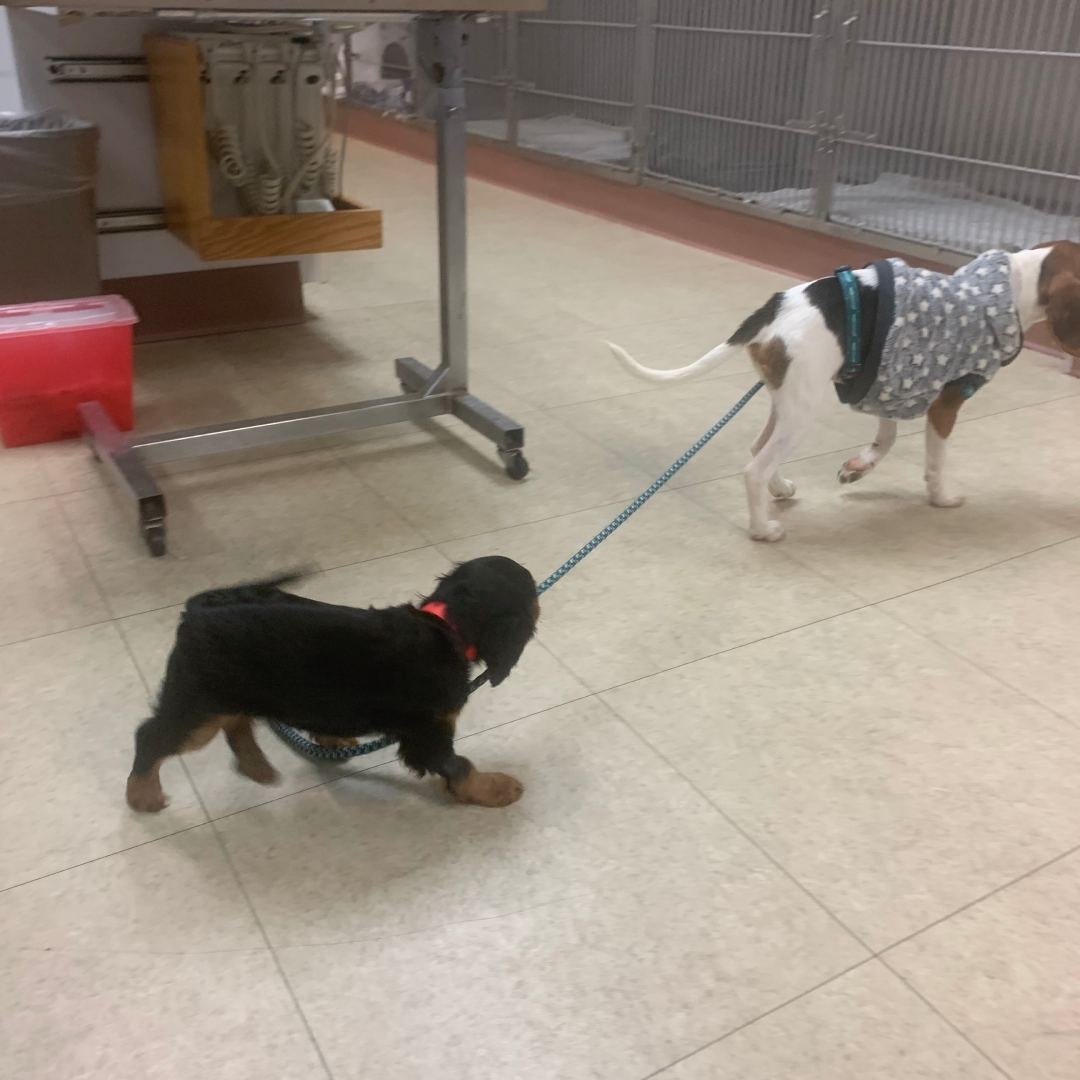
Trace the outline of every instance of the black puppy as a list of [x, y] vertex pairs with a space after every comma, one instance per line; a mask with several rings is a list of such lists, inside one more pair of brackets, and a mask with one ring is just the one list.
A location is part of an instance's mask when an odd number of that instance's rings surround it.
[[300, 598], [279, 589], [297, 576], [201, 593], [187, 601], [154, 715], [137, 728], [135, 758], [127, 784], [127, 801], [134, 810], [155, 812], [167, 805], [158, 774], [164, 758], [202, 747], [223, 729], [240, 772], [260, 783], [272, 783], [277, 775], [253, 738], [253, 718], [271, 718], [320, 735], [340, 739], [382, 732], [398, 742], [401, 761], [419, 775], [438, 773], [461, 802], [504, 807], [522, 796], [522, 784], [506, 774], [481, 772], [452, 749], [457, 717], [467, 701], [471, 660], [484, 661], [494, 687], [505, 680], [534, 633], [539, 614], [535, 580], [526, 569], [508, 558], [493, 556], [466, 561], [440, 580], [433, 594], [418, 607], [403, 605], [385, 609], [357, 609]]

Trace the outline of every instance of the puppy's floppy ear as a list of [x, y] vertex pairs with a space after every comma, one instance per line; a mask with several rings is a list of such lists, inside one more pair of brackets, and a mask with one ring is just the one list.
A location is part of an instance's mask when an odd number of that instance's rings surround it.
[[522, 653], [534, 633], [535, 623], [530, 614], [524, 612], [516, 615], [504, 615], [488, 621], [475, 641], [478, 658], [484, 662], [489, 673], [491, 686], [496, 688], [505, 680], [519, 660]]

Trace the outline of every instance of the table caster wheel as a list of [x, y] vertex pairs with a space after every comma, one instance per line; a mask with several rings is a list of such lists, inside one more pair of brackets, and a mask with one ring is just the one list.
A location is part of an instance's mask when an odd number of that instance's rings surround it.
[[151, 555], [156, 558], [166, 555], [166, 532], [164, 523], [147, 524], [143, 528], [144, 539]]
[[517, 481], [523, 480], [529, 473], [530, 467], [526, 458], [520, 450], [500, 451], [500, 457], [502, 458], [507, 476], [511, 479]]

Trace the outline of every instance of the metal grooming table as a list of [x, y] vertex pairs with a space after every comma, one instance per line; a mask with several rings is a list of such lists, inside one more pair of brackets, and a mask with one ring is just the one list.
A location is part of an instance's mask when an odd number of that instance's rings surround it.
[[[332, 8], [335, 15], [410, 12], [420, 14], [419, 59], [436, 89], [441, 355], [436, 368], [411, 357], [397, 359], [396, 372], [403, 393], [392, 397], [255, 419], [130, 438], [118, 431], [100, 404], [91, 402], [80, 407], [87, 440], [94, 454], [136, 504], [139, 527], [152, 556], [162, 556], [166, 550], [166, 499], [151, 470], [155, 464], [194, 458], [451, 414], [494, 443], [508, 476], [520, 480], [528, 473], [522, 425], [468, 392], [466, 256], [466, 131], [464, 61], [468, 12], [540, 9], [545, 0], [345, 0], [325, 5], [312, 0], [288, 0], [281, 4], [244, 0], [229, 3], [188, 1], [185, 10], [264, 13], [270, 18], [291, 14], [313, 16]], [[140, 1], [73, 0], [64, 9], [145, 9], [154, 6]]]

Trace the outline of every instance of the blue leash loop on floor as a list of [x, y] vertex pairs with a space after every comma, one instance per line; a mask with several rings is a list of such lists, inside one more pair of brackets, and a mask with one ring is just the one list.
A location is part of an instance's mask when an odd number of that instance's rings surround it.
[[[757, 382], [719, 419], [657, 478], [606, 526], [538, 585], [537, 592], [541, 596], [564, 577], [629, 519], [711, 441], [750, 401], [763, 386], [763, 382]], [[270, 726], [292, 748], [313, 759], [327, 761], [341, 761], [372, 753], [391, 745], [395, 741], [384, 735], [355, 745], [331, 748], [321, 746], [306, 738], [294, 728], [276, 721], [271, 721]], [[470, 694], [488, 680], [486, 670], [470, 684]]]

